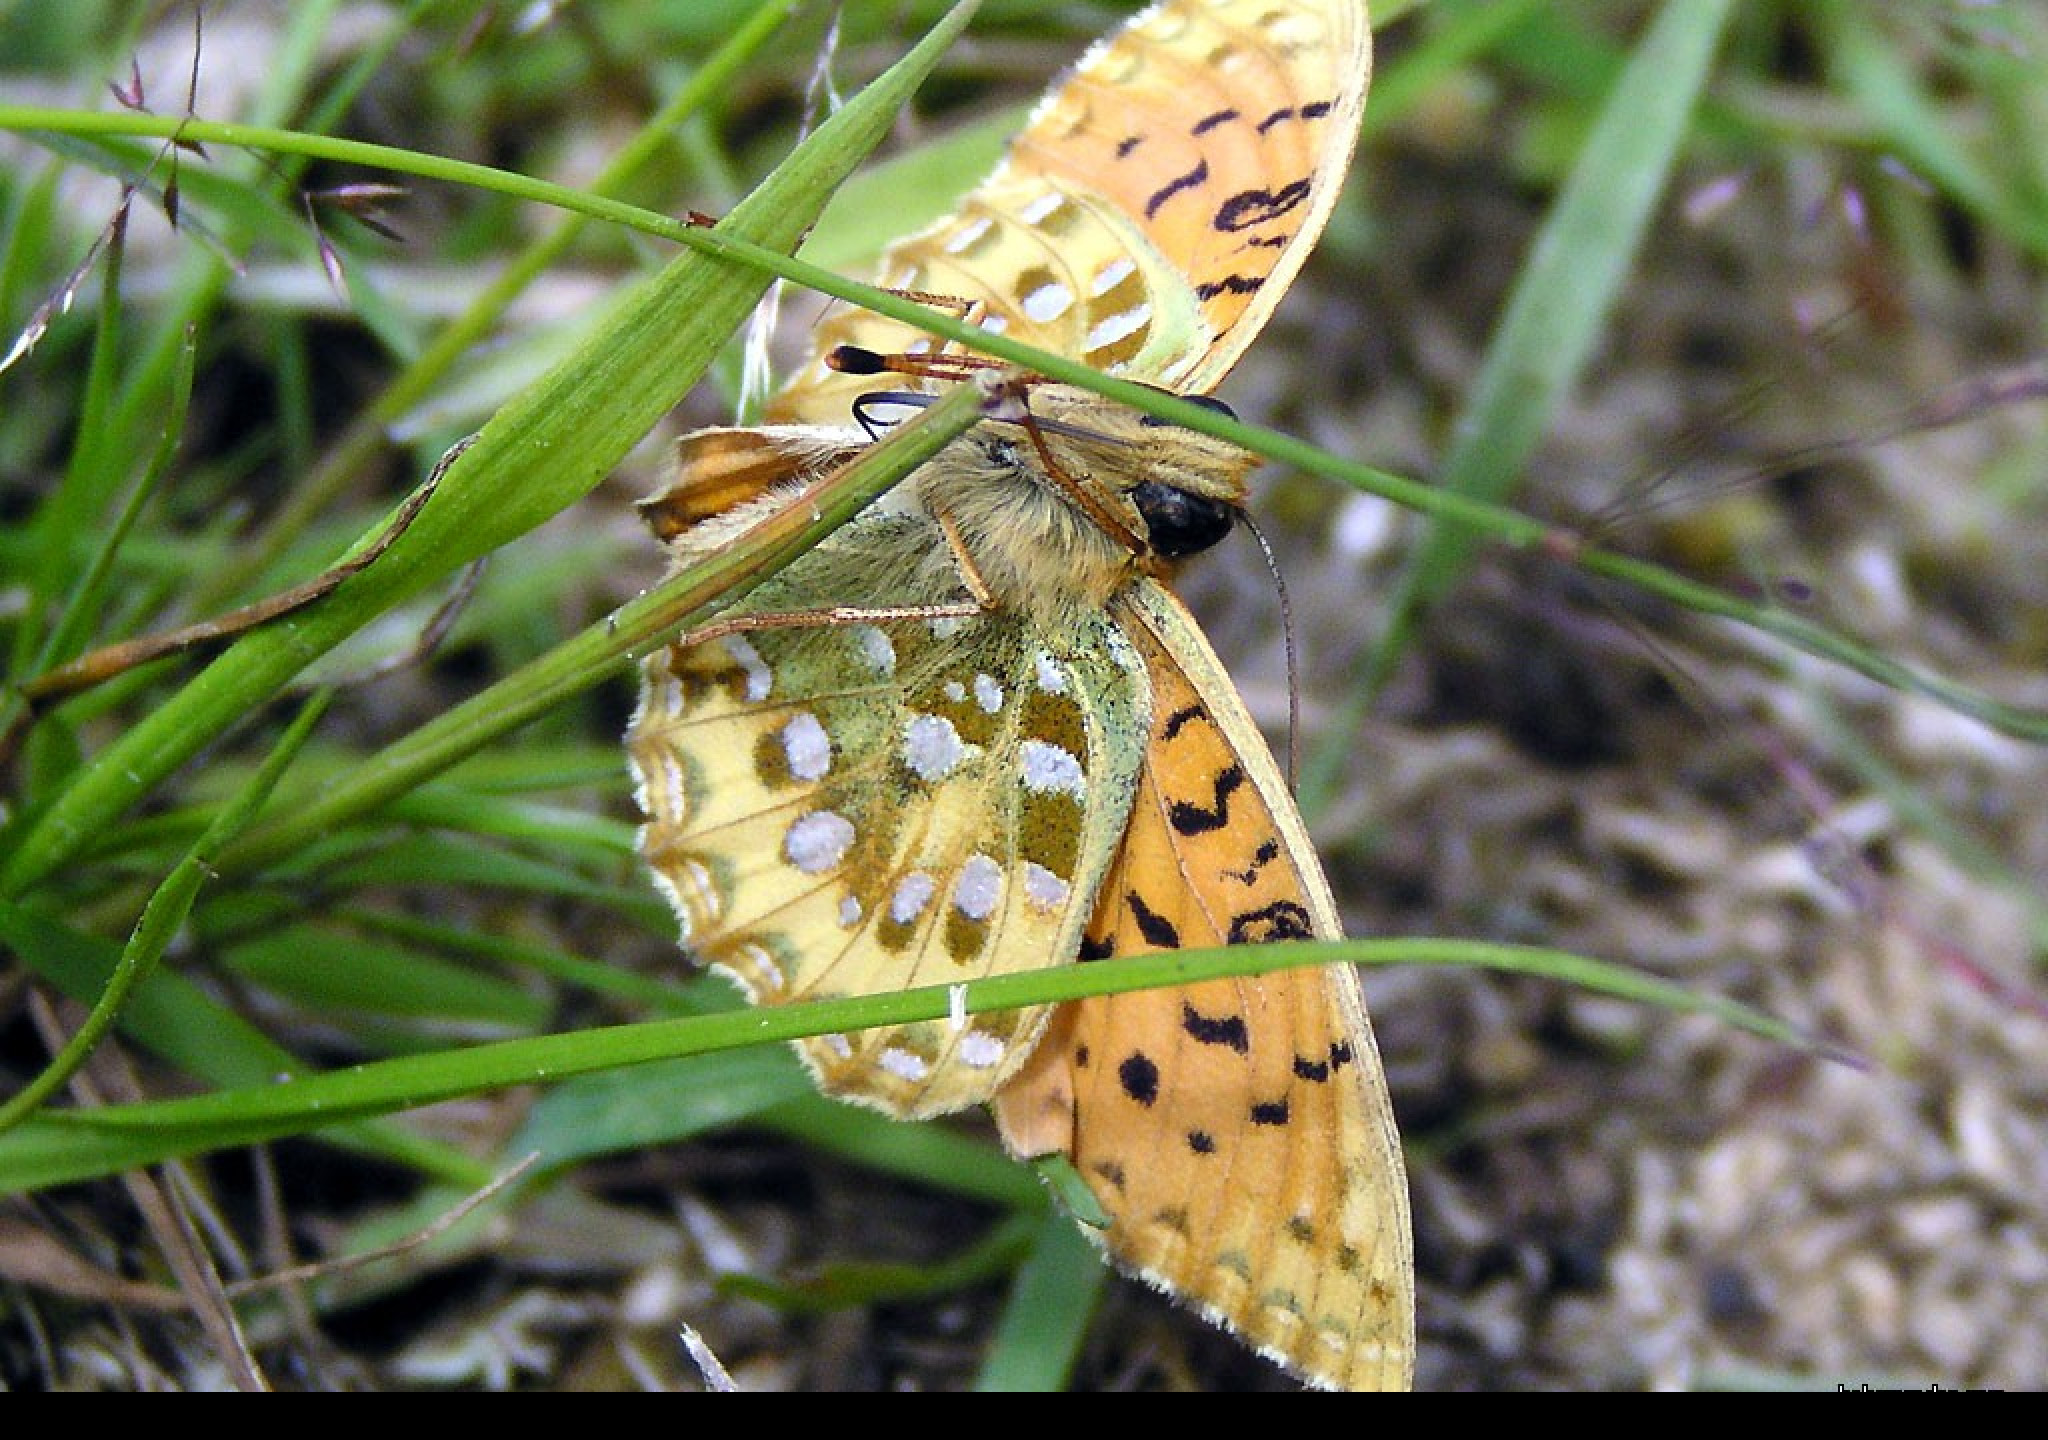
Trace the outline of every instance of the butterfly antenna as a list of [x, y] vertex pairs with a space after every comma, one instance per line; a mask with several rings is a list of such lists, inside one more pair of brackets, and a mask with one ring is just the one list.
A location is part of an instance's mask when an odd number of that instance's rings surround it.
[[1288, 715], [1286, 757], [1286, 779], [1290, 793], [1298, 788], [1298, 742], [1301, 714], [1300, 696], [1299, 655], [1290, 598], [1283, 574], [1268, 540], [1248, 513], [1241, 513], [1239, 518], [1258, 544], [1273, 583], [1282, 622], [1287, 675]]

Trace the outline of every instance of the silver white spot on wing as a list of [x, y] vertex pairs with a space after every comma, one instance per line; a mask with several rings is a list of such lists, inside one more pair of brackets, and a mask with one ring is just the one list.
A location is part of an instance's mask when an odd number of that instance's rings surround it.
[[1150, 321], [1152, 312], [1149, 303], [1140, 302], [1125, 310], [1098, 320], [1090, 329], [1084, 341], [1084, 350], [1093, 350], [1109, 346], [1144, 328]]
[[1065, 881], [1048, 869], [1033, 862], [1027, 862], [1024, 868], [1024, 892], [1028, 903], [1041, 912], [1056, 912], [1065, 906], [1071, 889]]
[[755, 647], [744, 636], [731, 636], [722, 641], [727, 653], [740, 666], [746, 677], [746, 699], [752, 703], [760, 703], [768, 699], [772, 689], [772, 672]]
[[822, 779], [830, 772], [832, 755], [831, 741], [821, 722], [811, 712], [798, 712], [781, 728], [780, 737], [790, 774], [800, 780], [812, 782]]
[[1091, 281], [1090, 294], [1094, 297], [1100, 297], [1112, 290], [1136, 270], [1135, 262], [1127, 256], [1118, 256], [1100, 269]]
[[1066, 793], [1078, 800], [1085, 798], [1086, 778], [1081, 761], [1071, 752], [1059, 746], [1038, 739], [1025, 739], [1019, 747], [1023, 782], [1027, 790], [1037, 793]]
[[785, 834], [784, 853], [790, 863], [803, 873], [814, 875], [827, 872], [840, 862], [855, 838], [855, 827], [844, 817], [833, 811], [821, 810], [807, 813], [792, 822]]
[[934, 784], [945, 779], [969, 756], [970, 748], [961, 738], [953, 724], [942, 716], [917, 713], [906, 722], [901, 754], [905, 765], [925, 783]]
[[914, 1083], [923, 1081], [929, 1075], [929, 1066], [925, 1059], [910, 1051], [897, 1047], [887, 1047], [880, 1054], [878, 1062], [883, 1070], [899, 1079]]
[[890, 898], [889, 907], [890, 919], [900, 925], [908, 925], [918, 917], [929, 904], [936, 890], [936, 883], [932, 875], [924, 871], [914, 870], [903, 876]]
[[1040, 285], [1021, 298], [1020, 308], [1026, 317], [1036, 323], [1043, 324], [1056, 319], [1072, 306], [1074, 299], [1072, 292], [1063, 284], [1053, 281]]
[[[695, 927], [697, 914], [702, 910], [707, 923], [716, 924], [715, 893], [710, 890], [708, 872], [694, 861], [670, 862], [651, 872], [656, 885], [667, 897], [677, 917], [681, 943], [690, 944]], [[669, 873], [671, 868], [683, 871], [680, 878]]]
[[1017, 216], [1025, 225], [1037, 227], [1067, 204], [1065, 196], [1055, 190], [1047, 190], [1031, 200], [1017, 212]]
[[636, 754], [629, 756], [637, 781], [636, 800], [644, 814], [677, 826], [687, 823], [687, 794], [684, 783], [684, 767], [674, 753], [662, 747], [651, 754], [651, 766]]
[[964, 1064], [973, 1069], [987, 1069], [999, 1064], [1008, 1049], [1003, 1040], [985, 1031], [979, 1030], [968, 1030], [961, 1037], [957, 1052], [959, 1057]]
[[886, 677], [895, 673], [896, 655], [894, 644], [883, 630], [873, 626], [861, 626], [854, 631], [852, 636], [857, 650], [863, 661], [879, 676]]
[[994, 222], [990, 216], [980, 216], [969, 222], [947, 238], [942, 247], [947, 254], [959, 254], [971, 248], [988, 233]]
[[994, 678], [986, 673], [977, 673], [973, 685], [976, 702], [985, 713], [992, 715], [1000, 711], [1004, 698], [1003, 686]]
[[659, 718], [679, 716], [683, 710], [683, 690], [671, 667], [669, 651], [659, 651], [649, 658], [643, 671], [641, 691], [628, 729], [636, 733], [651, 721]]
[[988, 856], [976, 852], [963, 864], [956, 882], [953, 902], [957, 910], [970, 921], [983, 922], [994, 912], [1001, 898], [1003, 875], [1000, 865]]
[[736, 959], [743, 959], [743, 963], [725, 962], [724, 967], [741, 975], [749, 991], [758, 996], [778, 995], [788, 989], [788, 981], [780, 963], [768, 949], [756, 942], [748, 942], [740, 947]]
[[840, 902], [838, 909], [838, 919], [842, 928], [852, 929], [860, 925], [864, 912], [860, 901], [852, 895], [846, 895]]
[[1036, 682], [1043, 692], [1056, 694], [1065, 693], [1068, 687], [1067, 673], [1049, 653], [1041, 651], [1035, 658], [1034, 665]]

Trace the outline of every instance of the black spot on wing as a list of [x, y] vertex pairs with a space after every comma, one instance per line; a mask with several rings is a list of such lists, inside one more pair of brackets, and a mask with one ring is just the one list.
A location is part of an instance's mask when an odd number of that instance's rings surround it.
[[1252, 188], [1231, 196], [1217, 210], [1212, 224], [1218, 231], [1233, 232], [1253, 228], [1292, 211], [1309, 197], [1311, 185], [1308, 179], [1298, 179], [1275, 190]]
[[1149, 908], [1138, 892], [1132, 891], [1127, 896], [1128, 905], [1142, 937], [1150, 944], [1159, 949], [1178, 949], [1182, 942], [1177, 929], [1170, 920]]
[[1251, 1123], [1258, 1126], [1286, 1126], [1290, 1120], [1290, 1110], [1288, 1102], [1284, 1100], [1254, 1103], [1250, 1110]]
[[1093, 962], [1109, 958], [1114, 952], [1111, 939], [1090, 936], [1084, 933], [1078, 948], [1078, 959], [1082, 962]]
[[1187, 1133], [1188, 1148], [1194, 1153], [1200, 1155], [1209, 1155], [1215, 1152], [1216, 1146], [1213, 1137], [1203, 1131], [1195, 1130]]
[[1285, 940], [1313, 938], [1312, 920], [1305, 908], [1295, 901], [1281, 900], [1258, 909], [1233, 916], [1226, 939], [1227, 944], [1258, 944]]
[[1198, 719], [1206, 719], [1206, 713], [1200, 705], [1190, 705], [1183, 708], [1167, 718], [1160, 730], [1161, 741], [1171, 741], [1190, 723]]
[[1157, 1227], [1170, 1230], [1182, 1235], [1188, 1234], [1190, 1229], [1189, 1215], [1184, 1206], [1170, 1206], [1156, 1210], [1150, 1218], [1150, 1223]]
[[1204, 282], [1197, 286], [1195, 292], [1199, 300], [1207, 300], [1226, 293], [1245, 295], [1256, 293], [1264, 285], [1264, 277], [1243, 275], [1234, 273], [1220, 280]]
[[1331, 109], [1331, 101], [1317, 101], [1298, 107], [1284, 107], [1271, 112], [1256, 124], [1255, 129], [1262, 134], [1271, 129], [1292, 120], [1309, 121], [1327, 116]]
[[1209, 179], [1209, 171], [1206, 161], [1199, 161], [1193, 169], [1171, 180], [1148, 199], [1145, 209], [1146, 219], [1155, 218], [1159, 210], [1175, 195], [1185, 190], [1199, 188]]
[[1228, 877], [1246, 886], [1251, 886], [1256, 882], [1261, 871], [1280, 855], [1278, 841], [1269, 837], [1257, 847], [1252, 858], [1252, 863], [1243, 870], [1222, 872]]
[[1169, 822], [1178, 834], [1185, 836], [1209, 833], [1223, 828], [1229, 824], [1230, 797], [1245, 783], [1245, 774], [1239, 766], [1231, 765], [1218, 772], [1213, 781], [1211, 806], [1206, 808], [1186, 800], [1175, 801], [1169, 808]]
[[1182, 1019], [1182, 1029], [1197, 1042], [1208, 1045], [1223, 1045], [1240, 1054], [1247, 1053], [1249, 1048], [1248, 1029], [1243, 1015], [1205, 1016], [1184, 1000]]
[[1226, 108], [1205, 116], [1192, 127], [1190, 135], [1199, 136], [1240, 117], [1240, 112], [1234, 108]]
[[1127, 1096], [1140, 1105], [1148, 1107], [1156, 1103], [1158, 1097], [1159, 1073], [1157, 1065], [1142, 1053], [1134, 1051], [1118, 1065], [1119, 1082]]
[[1135, 134], [1127, 136], [1118, 142], [1114, 152], [1117, 159], [1125, 158], [1139, 147], [1144, 141], [1144, 136]]

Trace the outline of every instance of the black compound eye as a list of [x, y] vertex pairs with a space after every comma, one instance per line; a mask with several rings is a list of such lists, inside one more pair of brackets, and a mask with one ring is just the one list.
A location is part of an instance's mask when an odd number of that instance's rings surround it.
[[1153, 551], [1168, 559], [1180, 558], [1212, 548], [1228, 534], [1236, 517], [1233, 509], [1225, 503], [1184, 491], [1157, 481], [1143, 481], [1128, 493], [1144, 521]]
[[[1228, 404], [1213, 396], [1197, 394], [1191, 394], [1178, 397], [1191, 403], [1233, 420], [1237, 418], [1236, 413]], [[1173, 423], [1153, 416], [1147, 415], [1142, 417], [1141, 424], [1148, 427], [1166, 426]]]

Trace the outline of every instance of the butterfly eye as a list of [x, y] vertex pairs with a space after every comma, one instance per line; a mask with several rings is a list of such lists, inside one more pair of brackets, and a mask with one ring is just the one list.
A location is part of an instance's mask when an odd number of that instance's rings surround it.
[[1237, 516], [1233, 508], [1222, 502], [1188, 492], [1160, 482], [1147, 480], [1134, 487], [1128, 494], [1145, 522], [1148, 537], [1155, 553], [1170, 559], [1185, 557], [1212, 548], [1228, 534]]
[[[1178, 397], [1233, 421], [1238, 418], [1235, 412], [1228, 404], [1213, 396], [1197, 394], [1191, 394]], [[1141, 424], [1148, 427], [1159, 427], [1171, 425], [1170, 421], [1148, 415], [1141, 418]]]

